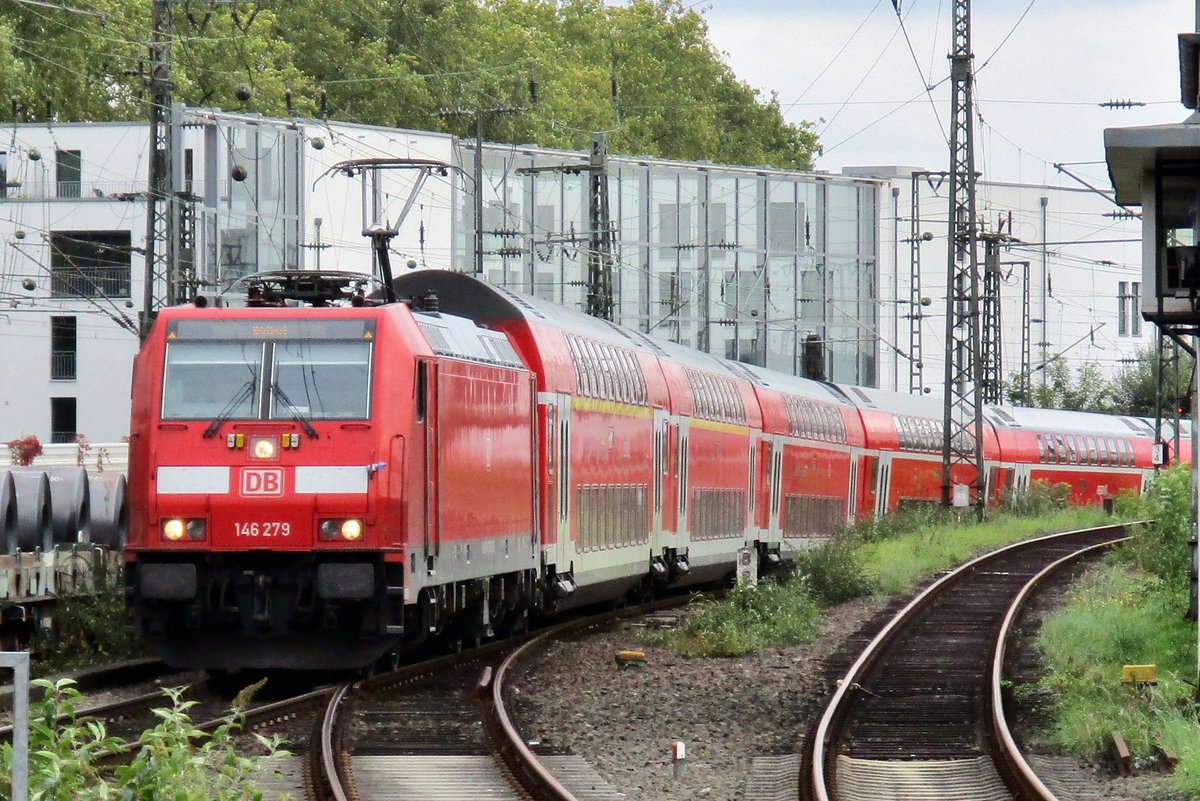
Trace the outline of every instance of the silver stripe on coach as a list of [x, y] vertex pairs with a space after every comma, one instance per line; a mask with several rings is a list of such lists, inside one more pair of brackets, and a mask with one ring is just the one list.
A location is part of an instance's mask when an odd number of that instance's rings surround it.
[[295, 470], [294, 493], [299, 494], [333, 493], [352, 494], [366, 494], [368, 483], [368, 467], [361, 466], [297, 466]]
[[228, 494], [230, 470], [229, 466], [159, 466], [156, 471], [157, 481], [157, 495], [223, 494]]

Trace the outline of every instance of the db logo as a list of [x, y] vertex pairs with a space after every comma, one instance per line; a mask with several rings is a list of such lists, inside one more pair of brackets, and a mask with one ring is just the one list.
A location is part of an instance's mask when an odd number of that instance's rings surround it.
[[246, 496], [281, 496], [283, 492], [283, 470], [279, 468], [243, 468], [241, 475], [241, 495]]

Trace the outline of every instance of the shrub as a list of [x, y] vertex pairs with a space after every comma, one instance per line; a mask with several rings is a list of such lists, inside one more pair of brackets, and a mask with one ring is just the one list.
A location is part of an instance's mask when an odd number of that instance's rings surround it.
[[[163, 689], [171, 706], [155, 710], [160, 722], [140, 736], [141, 749], [132, 763], [109, 772], [99, 769], [100, 758], [119, 751], [125, 743], [119, 738], [108, 736], [101, 721], [77, 717], [76, 710], [82, 697], [71, 679], [31, 681], [31, 685], [45, 689], [42, 701], [31, 708], [29, 738], [29, 797], [38, 801], [88, 801], [103, 799], [171, 799], [175, 801], [247, 801], [263, 797], [252, 780], [258, 757], [241, 754], [234, 737], [245, 719], [237, 706], [230, 721], [210, 735], [195, 729], [186, 711], [196, 702], [183, 701], [184, 688]], [[11, 787], [13, 756], [11, 741], [0, 746], [0, 786]], [[265, 754], [282, 754], [279, 739], [254, 735]]]
[[1192, 511], [1192, 489], [1190, 465], [1178, 465], [1167, 469], [1160, 470], [1151, 482], [1147, 493], [1139, 499], [1121, 497], [1120, 510], [1124, 516], [1149, 521], [1135, 527], [1135, 538], [1119, 550], [1119, 557], [1162, 579], [1177, 591], [1186, 592], [1189, 580], [1190, 558], [1189, 544], [1194, 522]]
[[1070, 485], [1063, 483], [1049, 484], [1043, 480], [1034, 480], [1023, 493], [1006, 489], [1001, 500], [1001, 508], [1004, 512], [1023, 517], [1035, 517], [1047, 515], [1067, 508], [1069, 503]]
[[889, 540], [919, 531], [927, 530], [933, 527], [956, 524], [962, 522], [965, 517], [974, 520], [974, 512], [943, 507], [936, 503], [913, 503], [894, 512], [879, 516], [870, 516], [856, 523], [851, 529], [863, 542], [877, 542]]
[[9, 450], [12, 463], [18, 466], [29, 466], [35, 458], [43, 453], [43, 447], [35, 434], [26, 437], [14, 439], [5, 443]]
[[817, 607], [808, 594], [802, 580], [779, 581], [767, 578], [755, 587], [743, 586], [734, 588], [727, 599], [701, 601], [701, 611], [689, 619], [682, 627], [668, 636], [684, 654], [695, 656], [738, 656], [756, 651], [767, 645], [790, 645], [807, 641], [815, 635], [819, 614]]
[[803, 580], [812, 599], [822, 607], [869, 595], [875, 591], [877, 585], [867, 576], [861, 551], [862, 541], [854, 533], [843, 531], [817, 545], [800, 553], [795, 562], [794, 573]]
[[97, 575], [96, 593], [89, 595], [68, 595], [59, 599], [53, 619], [53, 628], [47, 633], [38, 632], [32, 640], [33, 668], [37, 674], [44, 675], [88, 667], [99, 664], [147, 655], [146, 643], [127, 624], [123, 579], [119, 571], [111, 570]]

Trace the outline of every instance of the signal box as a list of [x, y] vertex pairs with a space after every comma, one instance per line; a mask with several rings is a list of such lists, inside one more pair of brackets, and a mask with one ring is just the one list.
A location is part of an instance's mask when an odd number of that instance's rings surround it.
[[[1143, 292], [1142, 311], [1144, 318], [1165, 328], [1184, 329], [1200, 325], [1200, 113], [1194, 113], [1180, 124], [1105, 129], [1104, 136], [1107, 165], [1118, 205], [1143, 208]], [[1181, 74], [1181, 97], [1184, 107], [1197, 110], [1200, 57], [1200, 33], [1179, 34]]]

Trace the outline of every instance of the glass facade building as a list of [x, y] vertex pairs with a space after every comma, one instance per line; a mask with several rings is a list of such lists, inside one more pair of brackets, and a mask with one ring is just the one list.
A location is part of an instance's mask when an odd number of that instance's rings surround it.
[[[609, 225], [612, 232], [614, 320], [684, 346], [790, 373], [801, 373], [805, 337], [814, 335], [826, 343], [826, 376], [828, 380], [870, 386], [877, 385], [878, 210], [881, 182], [838, 176], [612, 156], [607, 162]], [[484, 144], [483, 153], [483, 279], [585, 311], [586, 307], [591, 204], [586, 154]], [[455, 150], [463, 176], [455, 196], [456, 213], [454, 262], [456, 269], [475, 271], [474, 143], [461, 140]]]

